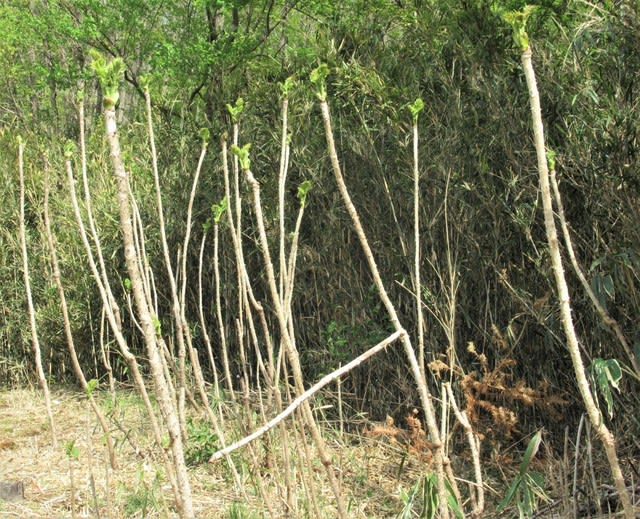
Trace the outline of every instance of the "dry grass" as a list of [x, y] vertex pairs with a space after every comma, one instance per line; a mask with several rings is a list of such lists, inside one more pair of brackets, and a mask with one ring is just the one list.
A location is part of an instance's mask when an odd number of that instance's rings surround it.
[[[54, 417], [59, 430], [59, 444], [52, 447], [42, 396], [37, 392], [26, 390], [14, 390], [0, 394], [0, 474], [3, 480], [22, 480], [25, 485], [25, 500], [15, 503], [0, 503], [0, 514], [4, 517], [31, 518], [55, 518], [72, 517], [70, 465], [73, 471], [75, 491], [75, 509], [77, 517], [141, 517], [144, 509], [144, 517], [172, 517], [171, 488], [162, 476], [156, 482], [156, 475], [163, 472], [162, 464], [150, 440], [150, 433], [138, 399], [130, 392], [119, 392], [117, 406], [110, 406], [108, 394], [104, 396], [103, 407], [111, 409], [110, 415], [117, 452], [118, 469], [114, 471], [110, 468], [102, 432], [82, 394], [57, 391], [54, 395]], [[192, 480], [198, 517], [223, 517], [220, 512], [239, 497], [220, 475], [205, 468], [195, 468]], [[66, 455], [71, 442], [79, 451], [76, 457]], [[98, 508], [96, 513], [91, 481], [93, 477]]]
[[[13, 390], [0, 393], [0, 480], [24, 481], [25, 500], [11, 503], [0, 501], [0, 516], [10, 518], [72, 518], [71, 466], [73, 476], [75, 500], [75, 517], [92, 517], [175, 517], [170, 486], [163, 476], [163, 465], [154, 447], [139, 398], [129, 390], [119, 390], [115, 406], [107, 393], [100, 394], [99, 399], [109, 418], [116, 446], [118, 470], [110, 469], [103, 435], [82, 392], [54, 391], [54, 416], [58, 429], [58, 444], [52, 447], [42, 394], [32, 390]], [[398, 496], [401, 489], [408, 490], [416, 481], [424, 467], [418, 457], [408, 454], [406, 447], [393, 439], [368, 437], [359, 433], [339, 435], [328, 429], [327, 434], [333, 447], [343, 491], [350, 499], [350, 515], [355, 518], [394, 517], [403, 506]], [[248, 461], [248, 451], [234, 452], [234, 460], [245, 483], [244, 492], [237, 488], [225, 463], [220, 462], [212, 466], [205, 464], [191, 468], [194, 506], [198, 518], [246, 517], [251, 518], [268, 516], [255, 485], [255, 465]], [[312, 478], [317, 486], [322, 513], [328, 518], [334, 515], [333, 500], [320, 467], [311, 467], [306, 476]], [[260, 476], [276, 507], [284, 514], [284, 482], [278, 478], [278, 471], [263, 470]], [[302, 511], [307, 507], [301, 474], [295, 473], [298, 506]], [[290, 445], [288, 450], [292, 457], [300, 457], [300, 445]], [[255, 444], [258, 458], [264, 455], [264, 444]], [[77, 456], [67, 454], [72, 443], [77, 449]], [[233, 516], [234, 502], [239, 512]], [[296, 466], [304, 462], [298, 458]]]
[[[76, 518], [176, 518], [171, 492], [158, 451], [153, 444], [147, 420], [139, 396], [127, 389], [120, 389], [114, 405], [108, 393], [97, 393], [98, 399], [112, 427], [118, 465], [117, 471], [110, 468], [103, 435], [82, 392], [54, 391], [54, 416], [58, 429], [58, 445], [52, 446], [42, 393], [31, 390], [0, 391], [0, 480], [24, 482], [25, 500], [11, 503], [0, 500], [0, 517], [44, 519], [73, 518], [72, 507]], [[286, 517], [286, 494], [282, 453], [286, 448], [292, 460], [290, 467], [296, 511], [287, 517], [316, 519], [336, 517], [333, 498], [319, 462], [306, 463], [299, 434], [293, 434], [289, 420], [291, 444], [283, 447], [277, 434], [266, 435], [254, 443], [252, 456], [247, 447], [232, 454], [241, 479], [242, 489], [236, 485], [226, 462], [195, 465], [190, 470], [196, 515], [199, 519], [228, 518], [256, 519], [270, 516], [256, 484], [259, 478], [271, 502], [276, 517]], [[335, 467], [352, 518], [396, 518], [403, 508], [402, 493], [407, 493], [429, 469], [430, 452], [419, 424], [413, 430], [388, 419], [386, 423], [372, 424], [361, 418], [349, 422], [349, 432], [342, 433], [325, 421], [322, 426], [334, 456]], [[555, 455], [545, 442], [545, 449], [534, 461], [535, 470], [544, 474], [551, 501], [539, 517], [558, 517], [571, 510], [570, 483], [573, 477], [573, 462]], [[524, 445], [516, 443], [511, 446], [485, 446], [483, 461], [486, 487], [492, 504], [483, 517], [488, 517], [517, 471]], [[450, 454], [461, 488], [465, 488], [465, 468], [471, 465], [464, 445], [453, 446]], [[227, 408], [226, 442], [236, 439], [239, 435], [236, 417], [242, 416], [242, 410]], [[312, 513], [305, 487], [311, 481], [315, 487], [321, 516]], [[578, 488], [589, 489], [588, 475], [580, 471]], [[245, 431], [253, 428], [245, 414], [241, 419]], [[67, 454], [71, 443], [77, 448], [77, 456]], [[204, 424], [203, 416], [192, 415], [194, 422]], [[73, 473], [75, 500], [72, 496], [70, 467]], [[579, 508], [585, 510], [583, 498]]]

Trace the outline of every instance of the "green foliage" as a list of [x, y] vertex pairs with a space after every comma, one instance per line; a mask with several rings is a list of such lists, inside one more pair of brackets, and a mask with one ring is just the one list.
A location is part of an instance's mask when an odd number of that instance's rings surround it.
[[608, 273], [602, 274], [594, 274], [591, 278], [590, 285], [592, 290], [603, 308], [608, 309], [608, 299], [614, 299], [615, 295], [615, 287], [612, 275]]
[[316, 94], [320, 101], [326, 101], [327, 92], [326, 89], [326, 79], [330, 72], [328, 65], [326, 63], [322, 63], [322, 64], [315, 68], [310, 74], [310, 81], [315, 85], [316, 89]]
[[207, 146], [210, 138], [210, 130], [207, 128], [201, 128], [199, 132], [199, 135], [203, 146]]
[[158, 510], [160, 502], [162, 474], [157, 470], [150, 485], [146, 480], [144, 466], [138, 470], [136, 488], [132, 491], [125, 488], [127, 491], [124, 498], [124, 510], [128, 517], [139, 515], [146, 518], [149, 514]]
[[538, 431], [530, 440], [522, 460], [520, 464], [519, 471], [504, 497], [499, 504], [496, 511], [500, 513], [515, 500], [520, 519], [532, 517], [536, 511], [538, 500], [549, 500], [544, 490], [544, 479], [543, 475], [530, 470], [531, 461], [535, 456], [542, 440], [542, 431]]
[[247, 510], [246, 506], [243, 503], [235, 502], [230, 505], [230, 506], [227, 512], [226, 517], [229, 519], [257, 519], [258, 517], [257, 515]]
[[244, 110], [245, 106], [243, 98], [239, 97], [236, 101], [235, 105], [227, 104], [226, 105], [227, 110], [231, 116], [233, 124], [237, 124], [239, 122], [240, 116]]
[[88, 396], [91, 396], [98, 387], [99, 383], [98, 379], [89, 379], [91, 380], [87, 381], [87, 386], [85, 391]]
[[238, 157], [240, 164], [241, 169], [245, 171], [250, 170], [251, 161], [250, 160], [249, 154], [252, 144], [248, 143], [241, 147], [232, 144], [231, 149], [232, 153]]
[[217, 435], [212, 430], [212, 426], [208, 421], [189, 418], [187, 422], [187, 430], [188, 438], [186, 447], [185, 460], [189, 466], [197, 466], [207, 463], [209, 459], [220, 447]]
[[549, 149], [546, 153], [547, 162], [549, 170], [555, 170], [556, 162], [556, 155], [555, 151]]
[[160, 319], [156, 316], [152, 314], [152, 321], [154, 329], [156, 336], [161, 336], [162, 334], [162, 327]]
[[414, 103], [407, 105], [412, 117], [412, 121], [414, 125], [417, 124], [419, 114], [424, 108], [424, 103], [421, 98], [417, 98]]
[[529, 36], [526, 30], [526, 25], [530, 16], [538, 6], [531, 5], [527, 5], [520, 11], [502, 11], [501, 14], [504, 21], [508, 23], [512, 27], [514, 40], [517, 46], [523, 51], [529, 46]]
[[330, 321], [325, 328], [324, 333], [327, 349], [329, 356], [332, 361], [342, 363], [348, 359], [350, 355], [350, 353], [346, 347], [349, 343], [347, 335], [350, 328], [344, 325], [340, 325], [335, 321]]
[[213, 204], [211, 207], [211, 212], [214, 222], [218, 224], [223, 216], [226, 212], [228, 208], [228, 201], [225, 196], [218, 204]]
[[[400, 497], [404, 504], [403, 509], [397, 517], [397, 519], [410, 519], [416, 517], [423, 519], [434, 519], [437, 515], [439, 498], [437, 488], [437, 478], [435, 473], [429, 473], [419, 479], [409, 492], [401, 491]], [[447, 500], [449, 508], [457, 519], [462, 519], [464, 515], [463, 511], [454, 494], [453, 489], [448, 481], [445, 482], [447, 496]]]
[[117, 104], [119, 97], [119, 90], [120, 84], [124, 76], [124, 71], [126, 70], [126, 66], [122, 58], [115, 58], [107, 62], [102, 54], [93, 48], [89, 52], [92, 58], [92, 67], [97, 76], [103, 91], [103, 104], [105, 109], [109, 109]]
[[64, 149], [64, 155], [65, 159], [70, 160], [76, 152], [77, 147], [74, 141], [68, 140], [65, 142]]
[[[537, 188], [528, 142], [526, 92], [510, 44], [512, 28], [495, 14], [510, 11], [515, 34], [536, 42], [549, 148], [557, 152], [557, 172], [579, 259], [594, 263], [588, 275], [595, 293], [632, 337], [637, 327], [640, 261], [637, 244], [638, 175], [636, 85], [640, 70], [638, 5], [632, 2], [591, 4], [556, 0], [540, 0], [537, 12], [526, 12], [524, 0], [499, 0], [500, 10], [485, 2], [435, 2], [425, 9], [415, 3], [382, 1], [306, 2], [302, 9], [289, 9], [291, 2], [154, 2], [131, 0], [77, 0], [72, 11], [60, 2], [5, 2], [0, 8], [0, 179], [6, 196], [0, 209], [0, 283], [3, 288], [3, 310], [0, 314], [0, 380], [10, 382], [30, 378], [32, 361], [16, 235], [16, 133], [27, 138], [27, 229], [38, 324], [45, 350], [45, 370], [61, 377], [69, 363], [41, 227], [42, 149], [51, 152], [52, 218], [81, 362], [95, 379], [104, 374], [93, 348], [102, 308], [69, 205], [62, 142], [78, 140], [76, 92], [82, 80], [86, 107], [89, 184], [105, 258], [111, 279], [121, 279], [124, 268], [108, 154], [94, 101], [98, 93], [86, 52], [93, 47], [130, 65], [120, 91], [122, 144], [142, 218], [161, 313], [169, 297], [159, 244], [143, 94], [150, 89], [170, 250], [182, 244], [188, 191], [184, 188], [201, 148], [194, 136], [204, 126], [218, 136], [229, 130], [225, 101], [238, 100], [230, 109], [232, 123], [242, 117], [242, 136], [252, 140], [251, 158], [260, 165], [265, 215], [276, 215], [280, 101], [289, 98], [290, 175], [286, 201], [304, 204], [307, 217], [301, 231], [293, 306], [306, 317], [292, 321], [308, 377], [328, 372], [377, 341], [390, 329], [376, 293], [370, 294], [367, 268], [331, 180], [314, 94], [331, 99], [338, 151], [353, 198], [407, 330], [415, 331], [409, 259], [412, 241], [411, 159], [406, 100], [428, 99], [428, 113], [421, 129], [423, 250], [422, 291], [428, 309], [426, 338], [437, 358], [447, 342], [474, 339], [489, 358], [500, 358], [501, 348], [492, 337], [491, 325], [508, 326], [509, 343], [521, 377], [532, 386], [543, 379], [569, 393], [576, 390], [563, 375], [567, 361], [559, 349], [561, 332], [555, 308], [544, 296], [552, 279], [546, 260]], [[368, 366], [382, 384], [372, 386], [357, 369], [345, 382], [359, 396], [364, 387], [377, 412], [385, 414], [387, 402], [413, 397], [397, 381], [397, 366], [405, 361], [401, 354], [390, 350], [383, 361], [374, 358]], [[623, 360], [625, 353], [601, 324], [586, 298], [572, 297], [585, 350], [590, 356]], [[193, 211], [206, 231], [227, 209], [210, 210], [225, 194], [217, 160], [210, 154]], [[257, 294], [267, 293], [249, 216], [243, 229], [248, 272]], [[459, 277], [454, 337], [447, 337], [438, 323], [448, 309], [446, 274], [451, 266]], [[237, 294], [225, 269], [235, 261], [225, 228], [219, 233], [222, 301], [234, 301]], [[208, 316], [213, 289], [211, 261], [204, 257], [203, 300]], [[112, 355], [117, 377], [128, 377], [128, 369], [121, 356]], [[309, 89], [296, 88], [294, 77], [305, 78], [319, 64]], [[126, 279], [115, 295], [122, 303], [131, 287]], [[196, 301], [188, 300], [187, 319], [196, 323]], [[616, 415], [616, 426], [625, 428], [630, 412]], [[275, 239], [275, 220], [267, 218], [268, 239]], [[136, 337], [131, 321], [124, 319], [125, 336]], [[594, 379], [604, 415], [607, 397]], [[448, 265], [443, 252], [450, 246], [456, 265]], [[307, 204], [307, 182], [313, 183], [313, 204]], [[77, 159], [77, 150], [65, 147], [66, 158]], [[187, 252], [189, 266], [198, 264], [193, 250]], [[217, 15], [223, 23], [216, 28], [209, 23]], [[640, 359], [640, 338], [633, 345]]]
[[305, 207], [307, 196], [312, 187], [312, 182], [309, 180], [305, 180], [298, 186], [297, 191], [297, 197], [299, 201], [301, 207]]
[[594, 358], [589, 370], [592, 379], [597, 389], [604, 399], [607, 407], [609, 418], [613, 417], [614, 406], [611, 388], [612, 387], [619, 391], [619, 384], [622, 378], [622, 371], [617, 359], [610, 359]]
[[76, 459], [76, 461], [79, 457], [80, 452], [79, 450], [75, 444], [75, 440], [71, 440], [65, 444], [65, 450], [66, 456], [70, 459]]
[[279, 83], [280, 90], [283, 98], [288, 98], [292, 89], [295, 84], [295, 80], [294, 76], [288, 76], [283, 82]]
[[[382, 316], [382, 309], [371, 304], [373, 314], [371, 319], [365, 322], [357, 324], [347, 324], [334, 320], [328, 322], [322, 332], [324, 348], [322, 360], [314, 358], [313, 366], [322, 373], [335, 369], [362, 352], [363, 347], [374, 345], [389, 334], [389, 326]], [[371, 286], [368, 300], [370, 304], [375, 296], [375, 286]], [[313, 352], [314, 356], [320, 352]]]

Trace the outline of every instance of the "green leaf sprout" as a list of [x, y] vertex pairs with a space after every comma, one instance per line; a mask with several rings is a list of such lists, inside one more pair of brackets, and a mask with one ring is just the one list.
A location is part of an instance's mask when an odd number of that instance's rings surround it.
[[156, 336], [160, 336], [161, 334], [161, 323], [158, 317], [156, 316], [152, 316], [152, 321], [154, 328], [154, 329]]
[[75, 142], [71, 140], [67, 140], [64, 145], [64, 156], [66, 160], [70, 160], [76, 151], [76, 146]]
[[89, 53], [92, 57], [92, 61], [91, 65], [97, 76], [103, 91], [103, 105], [105, 109], [113, 108], [118, 101], [119, 97], [118, 89], [123, 77], [126, 66], [122, 58], [115, 58], [107, 63], [103, 55], [95, 49], [90, 49]]
[[210, 130], [207, 128], [201, 128], [199, 132], [199, 135], [201, 139], [203, 146], [207, 146], [210, 138]]
[[421, 98], [417, 98], [413, 103], [408, 105], [408, 109], [410, 110], [413, 124], [417, 123], [419, 113], [424, 109], [424, 103]]
[[251, 146], [250, 142], [244, 145], [245, 146], [240, 147], [236, 145], [232, 145], [231, 148], [232, 153], [236, 155], [240, 161], [240, 165], [242, 170], [246, 171], [250, 169], [250, 162], [249, 153]]
[[226, 104], [226, 107], [231, 117], [234, 124], [238, 123], [240, 116], [244, 109], [244, 102], [243, 98], [238, 98], [235, 104], [236, 105]]
[[294, 76], [290, 76], [283, 81], [284, 82], [279, 83], [279, 85], [283, 98], [288, 98], [290, 92], [293, 87], [294, 83]]
[[305, 207], [306, 199], [308, 194], [312, 187], [312, 182], [309, 180], [305, 180], [298, 186], [297, 191], [297, 197], [300, 203], [301, 207]]
[[228, 202], [226, 197], [224, 197], [219, 204], [212, 204], [211, 209], [212, 215], [215, 223], [218, 224], [220, 220], [226, 211], [228, 207]]
[[330, 72], [329, 68], [327, 64], [323, 63], [313, 70], [310, 74], [310, 81], [315, 84], [317, 89], [316, 94], [321, 101], [326, 101], [326, 86], [325, 81]]
[[551, 170], [555, 170], [556, 159], [556, 155], [555, 151], [549, 149], [546, 153], [547, 162], [548, 164], [548, 168]]
[[514, 41], [520, 48], [522, 52], [527, 49], [529, 45], [529, 38], [526, 29], [526, 24], [530, 16], [537, 7], [532, 5], [527, 5], [520, 11], [508, 11], [501, 13], [503, 20], [512, 26]]

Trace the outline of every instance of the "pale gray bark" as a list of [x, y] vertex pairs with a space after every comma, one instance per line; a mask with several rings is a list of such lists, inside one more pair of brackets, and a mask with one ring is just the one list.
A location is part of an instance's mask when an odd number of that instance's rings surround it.
[[601, 413], [592, 394], [581, 355], [578, 340], [573, 322], [569, 291], [565, 276], [554, 217], [548, 167], [545, 147], [544, 132], [539, 95], [534, 69], [532, 63], [532, 51], [528, 45], [523, 51], [521, 57], [529, 94], [541, 194], [543, 205], [544, 220], [552, 266], [557, 288], [562, 322], [566, 338], [568, 351], [571, 358], [578, 387], [590, 420], [598, 437], [602, 441], [626, 519], [633, 519], [635, 516], [631, 499], [627, 490], [617, 455], [614, 437], [605, 424]]
[[184, 450], [179, 417], [166, 380], [154, 322], [158, 318], [151, 313], [145, 292], [143, 278], [139, 268], [138, 253], [135, 247], [128, 174], [122, 161], [114, 107], [107, 107], [104, 112], [106, 132], [116, 184], [121, 233], [124, 247], [124, 254], [139, 322], [142, 330], [157, 400], [170, 437], [170, 445], [181, 503], [180, 515], [185, 519], [195, 519], [192, 500], [191, 488], [184, 458]]
[[24, 164], [24, 143], [20, 141], [18, 151], [19, 155], [18, 160], [20, 188], [20, 204], [19, 227], [20, 242], [23, 264], [23, 276], [26, 299], [27, 299], [29, 320], [31, 330], [32, 342], [36, 371], [40, 385], [43, 391], [47, 415], [50, 423], [52, 444], [55, 448], [57, 441], [57, 433], [52, 410], [51, 400], [48, 383], [43, 369], [41, 349], [37, 331], [36, 314], [31, 291], [28, 254], [26, 240], [25, 215], [25, 187]]

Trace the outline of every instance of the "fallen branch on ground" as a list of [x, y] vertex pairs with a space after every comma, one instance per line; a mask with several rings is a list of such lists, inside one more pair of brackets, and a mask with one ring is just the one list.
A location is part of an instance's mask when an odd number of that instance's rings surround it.
[[293, 400], [289, 406], [279, 414], [251, 434], [232, 444], [214, 453], [209, 459], [209, 463], [212, 463], [255, 440], [277, 425], [283, 420], [290, 415], [304, 402], [325, 386], [348, 372], [366, 360], [384, 349], [406, 333], [406, 330], [399, 330], [371, 348], [345, 365], [322, 378], [315, 384]]

